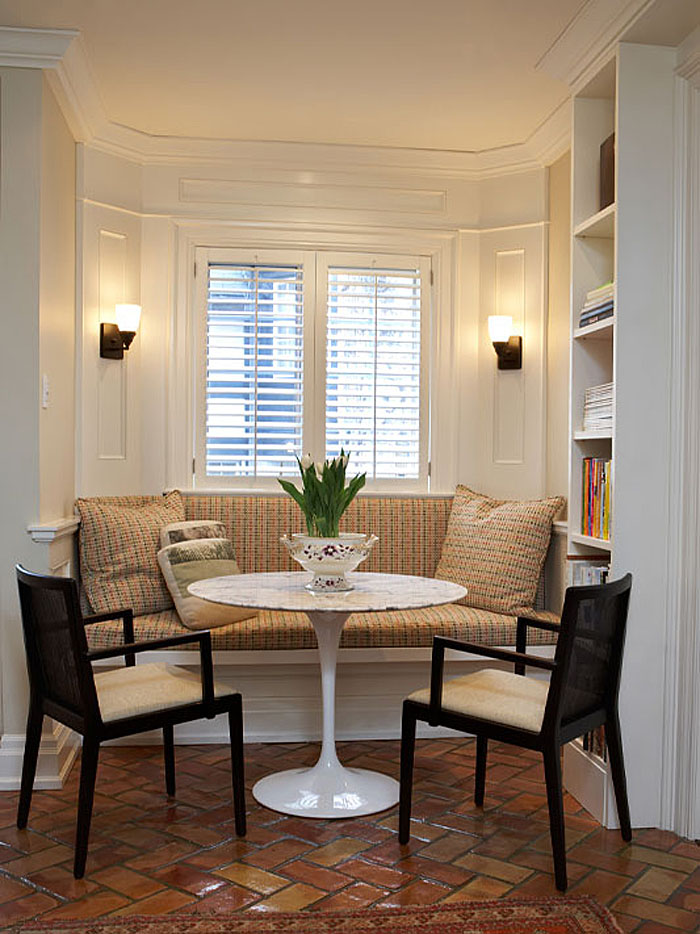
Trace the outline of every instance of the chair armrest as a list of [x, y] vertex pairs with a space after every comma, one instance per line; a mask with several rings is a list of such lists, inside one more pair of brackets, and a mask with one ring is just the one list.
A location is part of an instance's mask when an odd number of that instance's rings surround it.
[[[557, 614], [547, 611], [542, 612], [532, 611], [532, 614], [518, 616], [516, 624], [516, 651], [520, 653], [525, 653], [527, 644], [527, 628], [529, 627], [547, 631], [559, 633], [561, 628], [560, 623], [560, 618]], [[516, 674], [525, 675], [525, 665], [521, 663], [517, 663], [514, 670]]]
[[202, 702], [208, 709], [206, 716], [211, 719], [215, 716], [213, 708], [214, 698], [213, 667], [210, 631], [206, 630], [171, 637], [126, 644], [119, 647], [86, 652], [86, 658], [91, 662], [97, 660], [123, 656], [135, 658], [133, 654], [159, 648], [164, 648], [192, 642], [198, 642], [200, 647], [200, 668], [202, 687]]
[[[125, 608], [119, 610], [106, 613], [89, 615], [83, 617], [83, 622], [85, 626], [120, 618], [123, 620], [123, 632], [124, 644], [134, 644], [133, 610], [130, 608]], [[125, 662], [127, 666], [131, 666], [135, 665], [135, 657], [133, 653], [129, 653], [125, 655]]]
[[438, 718], [442, 700], [443, 675], [444, 667], [444, 651], [448, 648], [480, 655], [502, 661], [515, 663], [516, 667], [528, 665], [550, 671], [555, 670], [556, 664], [554, 660], [541, 658], [520, 653], [452, 639], [436, 635], [433, 640], [433, 646], [431, 671], [429, 724], [434, 726], [438, 725]]

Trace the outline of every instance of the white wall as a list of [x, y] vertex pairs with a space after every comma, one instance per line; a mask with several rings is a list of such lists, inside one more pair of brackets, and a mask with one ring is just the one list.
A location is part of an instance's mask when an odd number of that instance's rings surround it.
[[[430, 254], [435, 271], [432, 440], [433, 490], [448, 491], [458, 482], [511, 496], [540, 495], [544, 490], [544, 382], [547, 174], [543, 169], [479, 180], [463, 172], [390, 166], [366, 157], [362, 167], [334, 159], [306, 161], [303, 147], [269, 144], [245, 159], [214, 164], [136, 164], [81, 146], [78, 198], [82, 227], [79, 264], [83, 270], [78, 491], [82, 495], [155, 491], [191, 484], [192, 268], [195, 246], [227, 245], [381, 250]], [[525, 328], [525, 369], [519, 374], [497, 374], [483, 316], [496, 287], [519, 307], [518, 327]], [[122, 297], [143, 303], [142, 327], [124, 362], [100, 361], [95, 350], [99, 320], [110, 320], [111, 305]], [[521, 443], [515, 453], [507, 447], [515, 432]], [[487, 388], [480, 390], [478, 379], [483, 370]], [[492, 270], [485, 257], [498, 257]]]
[[[75, 199], [74, 144], [54, 99], [38, 70], [0, 69], [0, 288], [5, 339], [0, 350], [0, 419], [4, 441], [0, 464], [2, 524], [0, 539], [0, 666], [2, 685], [2, 714], [0, 750], [0, 788], [16, 788], [21, 768], [28, 693], [28, 684], [14, 569], [15, 562], [38, 571], [60, 571], [71, 552], [68, 538], [53, 546], [32, 542], [27, 526], [62, 516], [72, 508], [74, 484], [74, 242], [73, 223]], [[71, 762], [76, 744], [69, 730], [46, 719], [37, 775], [38, 787], [57, 787]], [[40, 373], [48, 373], [50, 386], [49, 408], [40, 409]]]
[[4, 340], [0, 344], [0, 422], [3, 434], [0, 493], [2, 500], [2, 533], [0, 537], [0, 655], [2, 666], [3, 734], [22, 732], [26, 713], [27, 686], [14, 564], [21, 561], [32, 567], [37, 555], [26, 531], [28, 523], [40, 519], [39, 449], [39, 330], [42, 85], [41, 72], [2, 68], [0, 74], [0, 286]]
[[75, 485], [75, 143], [51, 90], [43, 80], [42, 133], [39, 328], [39, 364], [41, 377], [48, 390], [48, 398], [42, 401], [40, 416], [40, 518], [43, 522], [70, 515], [73, 505]]

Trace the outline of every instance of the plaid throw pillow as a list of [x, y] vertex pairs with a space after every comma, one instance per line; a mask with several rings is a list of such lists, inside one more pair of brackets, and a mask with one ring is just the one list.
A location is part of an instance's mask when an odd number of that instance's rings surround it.
[[510, 615], [532, 608], [550, 539], [552, 521], [565, 502], [561, 497], [529, 501], [506, 501], [493, 499], [459, 484], [456, 491], [435, 578], [453, 581], [466, 587], [468, 592], [462, 603], [472, 607]]
[[138, 496], [81, 498], [75, 504], [81, 520], [79, 536], [81, 582], [92, 611], [96, 613], [110, 612], [124, 608], [132, 608], [136, 616], [172, 608], [172, 601], [157, 561], [160, 530], [166, 524], [184, 520], [184, 508], [179, 491], [173, 491], [161, 497]]

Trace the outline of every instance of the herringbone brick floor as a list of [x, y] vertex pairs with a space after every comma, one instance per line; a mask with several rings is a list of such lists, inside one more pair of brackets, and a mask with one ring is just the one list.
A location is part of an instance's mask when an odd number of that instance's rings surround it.
[[[0, 794], [0, 927], [36, 916], [49, 919], [131, 913], [160, 914], [177, 911], [316, 910], [378, 905], [386, 906], [554, 893], [542, 770], [534, 753], [495, 744], [489, 752], [485, 809], [476, 809], [471, 800], [474, 759], [473, 740], [439, 740], [417, 743], [414, 818], [410, 845], [398, 845], [396, 809], [370, 818], [341, 821], [302, 820], [281, 815], [258, 806], [248, 792], [249, 833], [244, 841], [235, 838], [231, 811], [228, 749], [222, 746], [176, 747], [178, 795], [170, 799], [165, 796], [160, 747], [106, 747], [101, 755], [86, 878], [75, 882], [71, 872], [78, 775], [76, 766], [64, 790], [35, 792], [28, 830], [15, 829], [16, 793]], [[603, 830], [570, 796], [565, 797], [570, 893], [589, 893], [611, 907], [624, 931], [654, 934], [699, 930], [700, 922], [700, 847], [664, 831], [637, 831], [630, 846], [615, 832]], [[319, 747], [307, 744], [246, 745], [247, 787], [268, 772], [313, 764]], [[399, 743], [390, 740], [338, 744], [343, 763], [398, 775]]]

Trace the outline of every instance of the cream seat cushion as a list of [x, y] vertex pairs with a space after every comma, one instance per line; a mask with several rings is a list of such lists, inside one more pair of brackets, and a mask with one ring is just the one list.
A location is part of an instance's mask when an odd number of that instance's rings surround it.
[[[200, 676], [180, 667], [161, 663], [150, 663], [95, 673], [94, 678], [102, 720], [106, 722], [137, 716], [202, 701], [202, 685]], [[214, 682], [215, 698], [235, 693], [230, 687]]]
[[[537, 732], [541, 729], [549, 686], [548, 682], [526, 677], [495, 669], [486, 669], [443, 682], [442, 709], [509, 726]], [[430, 703], [430, 688], [414, 691], [407, 699], [426, 704]]]

